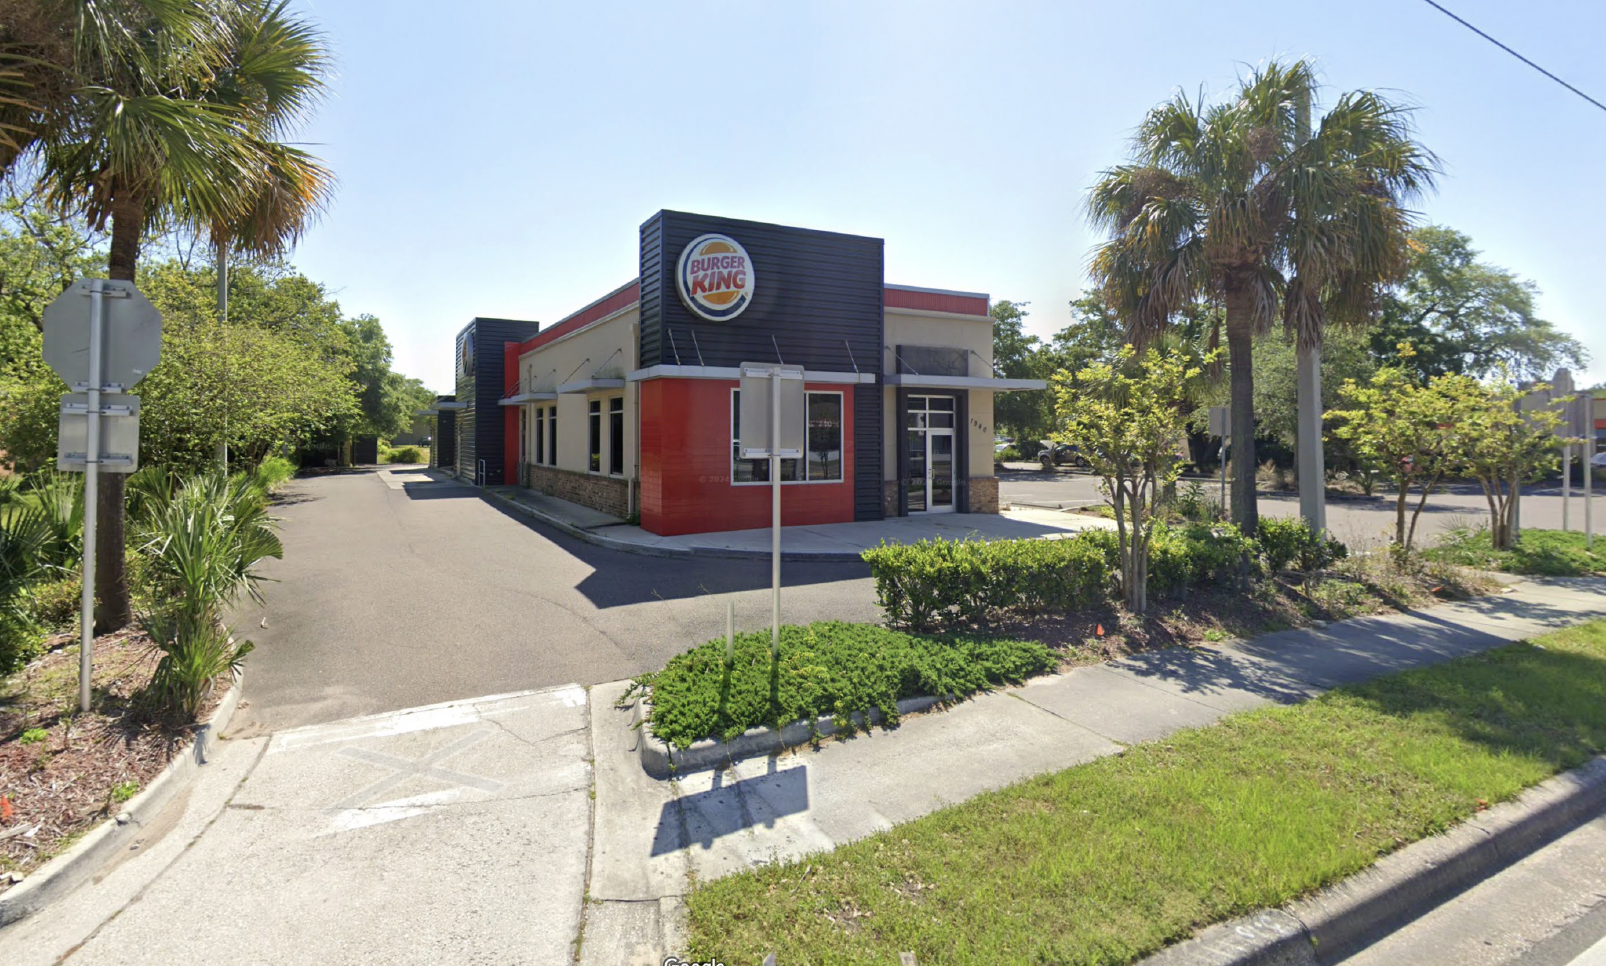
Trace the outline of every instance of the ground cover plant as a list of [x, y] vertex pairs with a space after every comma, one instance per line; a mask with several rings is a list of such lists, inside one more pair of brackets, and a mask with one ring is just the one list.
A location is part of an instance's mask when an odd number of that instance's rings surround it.
[[822, 854], [699, 884], [687, 898], [691, 957], [755, 962], [771, 952], [788, 965], [897, 962], [899, 951], [913, 950], [922, 964], [990, 962], [1129, 963], [1206, 924], [1284, 902], [1352, 874], [1402, 845], [1438, 832], [1606, 749], [1606, 622], [1597, 621], [1522, 644], [1333, 691], [1307, 703], [1233, 715], [1216, 725], [1133, 747], [1123, 754], [1025, 781]]
[[1515, 544], [1508, 549], [1495, 550], [1489, 529], [1480, 528], [1457, 528], [1444, 534], [1436, 546], [1424, 552], [1425, 556], [1456, 565], [1528, 575], [1555, 576], [1579, 576], [1606, 575], [1606, 537], [1598, 538], [1590, 548], [1583, 533], [1557, 530], [1523, 529]]
[[655, 737], [681, 749], [707, 737], [729, 739], [757, 726], [777, 726], [829, 716], [842, 726], [851, 726], [850, 715], [879, 711], [890, 725], [898, 720], [896, 701], [914, 695], [963, 696], [1053, 669], [1059, 662], [1051, 648], [1039, 643], [962, 636], [940, 637], [914, 635], [874, 625], [819, 621], [811, 625], [782, 627], [777, 659], [772, 661], [769, 632], [736, 635], [729, 663], [724, 640], [710, 641], [672, 659], [663, 670], [637, 678], [634, 690], [651, 688], [651, 727]]

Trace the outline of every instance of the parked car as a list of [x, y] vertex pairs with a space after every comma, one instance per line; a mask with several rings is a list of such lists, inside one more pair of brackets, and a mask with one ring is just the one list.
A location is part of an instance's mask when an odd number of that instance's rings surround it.
[[1039, 460], [1046, 468], [1062, 465], [1078, 465], [1083, 462], [1077, 447], [1068, 444], [1051, 442], [1044, 440], [1043, 448], [1039, 454]]
[[1014, 443], [1013, 437], [1004, 437], [1000, 436], [995, 438], [995, 454], [1011, 448]]
[[1598, 452], [1591, 460], [1592, 467], [1600, 469], [1606, 469], [1606, 452]]

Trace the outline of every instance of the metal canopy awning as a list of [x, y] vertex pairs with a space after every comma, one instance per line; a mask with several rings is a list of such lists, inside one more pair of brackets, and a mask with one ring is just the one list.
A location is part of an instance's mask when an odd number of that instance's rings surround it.
[[509, 406], [518, 405], [530, 402], [556, 400], [558, 393], [549, 391], [519, 393], [512, 396], [502, 398], [498, 403], [502, 406]]
[[1046, 380], [1036, 379], [1009, 379], [1005, 378], [937, 375], [925, 375], [906, 373], [892, 373], [883, 376], [887, 385], [911, 388], [959, 389], [1001, 392], [1008, 391], [1041, 390], [1048, 388]]
[[562, 384], [558, 386], [556, 392], [560, 394], [582, 394], [596, 391], [615, 390], [624, 388], [626, 380], [620, 377], [602, 378], [592, 377]]
[[445, 401], [436, 403], [434, 408], [441, 411], [459, 411], [469, 409], [469, 404], [465, 402], [449, 401]]
[[[721, 367], [660, 364], [631, 372], [627, 378], [631, 383], [663, 378], [720, 380], [739, 381], [741, 377], [740, 367]], [[875, 376], [871, 373], [841, 372], [805, 370], [804, 381], [825, 384], [874, 384]]]

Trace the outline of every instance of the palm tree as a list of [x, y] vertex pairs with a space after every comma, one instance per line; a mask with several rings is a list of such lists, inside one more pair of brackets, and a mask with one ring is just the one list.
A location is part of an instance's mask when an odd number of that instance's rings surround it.
[[[328, 57], [317, 34], [278, 5], [256, 0], [45, 0], [48, 18], [30, 37], [10, 38], [12, 52], [55, 51], [55, 67], [68, 78], [48, 89], [49, 72], [33, 87], [50, 92], [39, 111], [25, 118], [27, 131], [9, 166], [32, 165], [49, 196], [59, 207], [84, 213], [97, 231], [110, 226], [109, 277], [133, 281], [146, 232], [179, 224], [206, 229], [267, 223], [271, 216], [252, 213], [283, 204], [283, 181], [318, 171], [312, 209], [320, 203], [329, 180], [315, 161], [278, 140], [315, 101]], [[102, 632], [125, 626], [131, 618], [124, 562], [124, 479], [108, 473], [99, 493], [103, 534], [97, 548], [96, 625]], [[302, 222], [283, 232], [292, 237]]]
[[1366, 315], [1380, 288], [1400, 271], [1409, 216], [1403, 204], [1431, 186], [1437, 165], [1433, 156], [1411, 140], [1410, 110], [1369, 91], [1343, 94], [1306, 140], [1299, 129], [1298, 107], [1317, 87], [1309, 62], [1266, 65], [1241, 82], [1235, 100], [1214, 104], [1182, 94], [1150, 111], [1133, 138], [1132, 161], [1105, 171], [1087, 200], [1089, 219], [1111, 235], [1094, 253], [1090, 271], [1125, 321], [1129, 338], [1141, 345], [1201, 299], [1222, 305], [1228, 346], [1235, 477], [1231, 497], [1233, 518], [1248, 534], [1255, 531], [1252, 341], [1278, 318], [1316, 345], [1328, 319], [1349, 320]]

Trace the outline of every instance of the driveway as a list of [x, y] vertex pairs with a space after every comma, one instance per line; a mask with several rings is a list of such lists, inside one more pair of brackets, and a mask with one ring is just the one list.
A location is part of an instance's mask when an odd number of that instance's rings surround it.
[[[724, 633], [727, 600], [734, 603], [738, 630], [763, 630], [770, 620], [769, 567], [755, 561], [654, 558], [596, 547], [550, 530], [456, 482], [404, 483], [385, 471], [366, 470], [296, 480], [273, 511], [282, 518], [285, 558], [265, 564], [265, 604], [241, 607], [233, 619], [238, 633], [258, 644], [248, 660], [245, 701], [232, 731], [242, 736], [481, 695], [617, 680], [660, 667], [671, 656]], [[862, 563], [785, 563], [781, 619], [795, 624], [824, 618], [865, 622], [880, 617], [867, 569]]]

